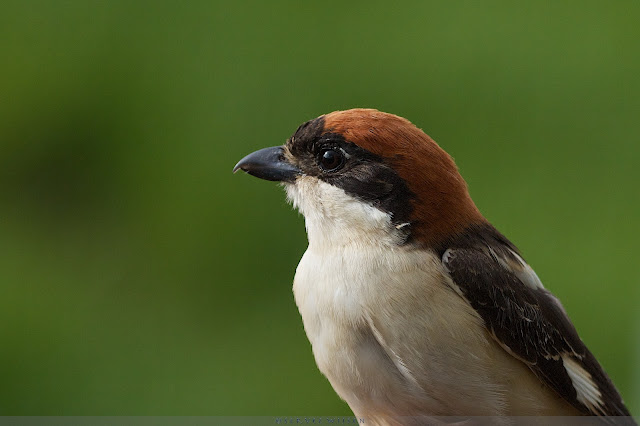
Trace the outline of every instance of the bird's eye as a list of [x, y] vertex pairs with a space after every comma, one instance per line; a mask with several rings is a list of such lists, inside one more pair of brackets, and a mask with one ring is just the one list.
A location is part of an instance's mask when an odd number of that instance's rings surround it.
[[345, 158], [343, 154], [340, 150], [336, 149], [325, 149], [320, 152], [319, 159], [319, 163], [321, 168], [325, 171], [333, 171], [337, 170], [343, 166]]

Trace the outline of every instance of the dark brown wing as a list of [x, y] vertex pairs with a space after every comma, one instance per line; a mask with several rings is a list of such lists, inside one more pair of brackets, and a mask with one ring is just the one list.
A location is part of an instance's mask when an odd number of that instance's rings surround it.
[[526, 363], [539, 378], [585, 415], [610, 416], [630, 416], [618, 392], [598, 362], [582, 341], [557, 298], [544, 288], [533, 271], [522, 259], [513, 245], [489, 224], [474, 228], [463, 237], [448, 241], [441, 251], [443, 264], [457, 289], [480, 315], [499, 344], [514, 356]]

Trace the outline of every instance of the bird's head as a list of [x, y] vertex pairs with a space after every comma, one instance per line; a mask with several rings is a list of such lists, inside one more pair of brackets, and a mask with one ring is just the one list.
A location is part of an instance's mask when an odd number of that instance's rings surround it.
[[470, 225], [482, 223], [484, 219], [469, 196], [466, 183], [460, 175], [452, 158], [421, 130], [404, 118], [372, 109], [353, 109], [326, 114], [302, 124], [283, 146], [262, 149], [246, 156], [234, 167], [259, 178], [283, 182], [289, 198], [305, 217], [310, 245], [354, 243], [359, 244], [384, 244], [433, 246], [461, 232]]

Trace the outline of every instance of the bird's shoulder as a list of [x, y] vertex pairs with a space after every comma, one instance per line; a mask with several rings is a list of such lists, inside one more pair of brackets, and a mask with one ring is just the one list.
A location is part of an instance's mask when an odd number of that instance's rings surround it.
[[473, 226], [464, 233], [447, 241], [437, 249], [454, 288], [473, 308], [481, 317], [493, 338], [509, 353], [528, 365], [538, 378], [585, 415], [611, 416], [626, 416], [630, 415], [615, 387], [598, 362], [582, 341], [559, 300], [545, 288], [533, 270], [523, 259], [514, 245], [489, 223]]

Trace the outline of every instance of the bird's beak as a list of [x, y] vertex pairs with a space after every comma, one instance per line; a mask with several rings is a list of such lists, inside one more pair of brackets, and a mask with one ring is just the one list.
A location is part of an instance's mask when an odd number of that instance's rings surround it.
[[301, 174], [300, 170], [285, 159], [282, 145], [273, 147], [265, 148], [254, 152], [241, 159], [236, 165], [233, 170], [234, 174], [239, 168], [252, 176], [271, 181], [293, 182], [297, 176]]

